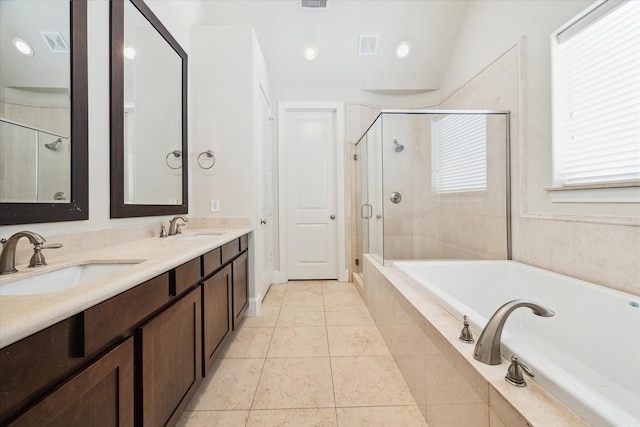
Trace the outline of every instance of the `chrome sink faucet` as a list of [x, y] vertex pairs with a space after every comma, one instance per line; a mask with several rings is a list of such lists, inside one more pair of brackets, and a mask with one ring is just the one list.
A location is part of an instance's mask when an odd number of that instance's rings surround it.
[[[188, 220], [186, 217], [182, 216], [176, 216], [170, 220], [168, 235], [171, 236], [178, 234], [181, 234], [180, 227], [184, 225]], [[183, 223], [178, 223], [177, 221], [182, 219]]]
[[[32, 244], [41, 248], [45, 241], [45, 239], [40, 235], [34, 232], [26, 231], [21, 231], [11, 236], [10, 238], [3, 242], [3, 248], [0, 254], [0, 275], [15, 273], [18, 271], [15, 267], [15, 252], [18, 241], [23, 237], [27, 237]], [[44, 263], [44, 258], [42, 258], [42, 262]], [[30, 265], [31, 266], [36, 266], [36, 264]]]
[[546, 308], [532, 301], [520, 299], [508, 302], [499, 308], [492, 316], [483, 330], [476, 344], [474, 352], [474, 358], [485, 364], [493, 365], [497, 365], [501, 363], [500, 345], [503, 328], [508, 317], [514, 310], [520, 307], [528, 307], [537, 315], [543, 317], [551, 317], [555, 315], [554, 311]]

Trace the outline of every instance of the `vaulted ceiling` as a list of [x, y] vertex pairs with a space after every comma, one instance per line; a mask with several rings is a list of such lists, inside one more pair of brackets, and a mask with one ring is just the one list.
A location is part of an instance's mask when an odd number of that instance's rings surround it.
[[[268, 65], [271, 82], [274, 87], [303, 88], [344, 88], [377, 91], [423, 91], [438, 89], [467, 6], [467, 0], [328, 0], [327, 9], [301, 9], [299, 0], [211, 0], [202, 2], [202, 10], [197, 25], [253, 26]], [[378, 35], [377, 56], [358, 55], [360, 35]], [[395, 57], [394, 50], [399, 41], [409, 41], [412, 48], [410, 55], [402, 60]], [[316, 59], [308, 62], [303, 55], [304, 46], [314, 44], [318, 50]]]

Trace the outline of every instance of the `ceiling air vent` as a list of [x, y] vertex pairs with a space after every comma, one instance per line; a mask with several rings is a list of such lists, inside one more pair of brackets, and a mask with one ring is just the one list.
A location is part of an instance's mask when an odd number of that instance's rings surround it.
[[69, 47], [60, 32], [49, 32], [41, 31], [41, 34], [52, 53], [69, 54]]
[[300, 0], [300, 8], [303, 9], [323, 9], [327, 8], [327, 0]]
[[378, 35], [360, 35], [359, 46], [359, 55], [377, 55], [377, 51]]

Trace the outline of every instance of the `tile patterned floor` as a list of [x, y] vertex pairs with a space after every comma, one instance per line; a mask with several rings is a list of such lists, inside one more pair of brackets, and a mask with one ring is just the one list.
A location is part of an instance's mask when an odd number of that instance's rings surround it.
[[427, 426], [371, 317], [353, 284], [330, 281], [304, 281], [272, 285], [263, 303], [263, 311], [260, 316], [247, 318], [233, 341], [208, 375], [179, 422], [178, 427], [227, 426], [231, 427], [276, 426], [377, 426]]

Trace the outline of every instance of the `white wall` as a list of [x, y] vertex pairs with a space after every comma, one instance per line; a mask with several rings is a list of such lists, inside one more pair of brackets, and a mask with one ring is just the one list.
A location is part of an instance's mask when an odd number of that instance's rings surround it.
[[594, 2], [590, 0], [522, 1], [481, 1], [470, 1], [441, 86], [441, 93], [447, 96], [478, 73], [524, 36], [524, 56], [522, 66], [524, 78], [522, 116], [523, 141], [522, 146], [526, 149], [520, 154], [525, 178], [520, 208], [522, 213], [537, 217], [564, 214], [579, 215], [583, 217], [599, 217], [612, 216], [619, 217], [640, 216], [640, 206], [631, 204], [579, 203], [551, 203], [544, 188], [552, 186], [551, 135], [551, 91], [550, 34]]
[[[110, 133], [109, 106], [110, 99], [109, 86], [109, 4], [108, 0], [90, 0], [88, 4], [87, 40], [88, 58], [88, 106], [89, 134], [88, 138], [89, 150], [89, 221], [80, 221], [38, 224], [26, 224], [11, 226], [2, 226], [1, 235], [7, 237], [15, 232], [27, 229], [37, 232], [46, 237], [59, 234], [98, 230], [127, 225], [153, 223], [170, 217], [110, 219], [109, 198], [109, 155]], [[189, 55], [190, 49], [190, 23], [187, 19], [194, 19], [200, 3], [188, 1], [152, 0], [146, 2]]]

